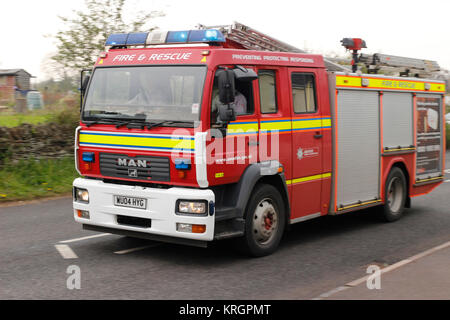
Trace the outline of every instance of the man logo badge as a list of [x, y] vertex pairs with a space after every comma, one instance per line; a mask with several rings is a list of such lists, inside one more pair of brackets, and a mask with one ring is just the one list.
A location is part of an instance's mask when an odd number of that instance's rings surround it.
[[135, 178], [138, 177], [138, 173], [137, 169], [128, 169], [128, 176], [131, 177]]
[[119, 158], [118, 161], [118, 166], [138, 167], [141, 168], [147, 168], [147, 161], [145, 160], [138, 159], [138, 160], [122, 158]]

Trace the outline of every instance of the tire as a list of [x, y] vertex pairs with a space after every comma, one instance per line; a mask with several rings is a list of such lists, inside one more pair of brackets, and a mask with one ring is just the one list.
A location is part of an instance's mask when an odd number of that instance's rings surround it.
[[271, 185], [264, 184], [257, 186], [249, 200], [245, 214], [245, 232], [243, 237], [237, 239], [238, 250], [248, 255], [255, 257], [260, 257], [272, 254], [278, 247], [283, 235], [286, 223], [285, 208], [282, 197], [277, 189]]
[[407, 196], [407, 184], [405, 176], [402, 170], [397, 167], [391, 168], [391, 170], [386, 180], [385, 185], [385, 192], [383, 210], [380, 212], [382, 220], [388, 222], [392, 222], [397, 220], [401, 218], [404, 210]]

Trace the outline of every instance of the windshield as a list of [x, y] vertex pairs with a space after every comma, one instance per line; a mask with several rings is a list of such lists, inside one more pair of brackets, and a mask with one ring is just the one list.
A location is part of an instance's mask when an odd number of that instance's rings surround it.
[[83, 111], [83, 120], [102, 120], [106, 119], [131, 120], [136, 119], [148, 121], [155, 120], [193, 122], [199, 120], [200, 106], [206, 71], [206, 67], [200, 66], [152, 66], [150, 67], [135, 67], [101, 68], [96, 69], [92, 78]]

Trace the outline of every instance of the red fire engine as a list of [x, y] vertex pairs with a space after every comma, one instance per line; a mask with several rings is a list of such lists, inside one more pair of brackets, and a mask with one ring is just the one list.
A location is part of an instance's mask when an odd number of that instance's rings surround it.
[[444, 161], [444, 128], [443, 105], [444, 83], [433, 80], [354, 73], [317, 55], [308, 54], [240, 24], [227, 27], [214, 27], [188, 31], [115, 34], [107, 39], [107, 51], [99, 57], [91, 75], [84, 77], [81, 123], [76, 132], [76, 167], [82, 177], [74, 181], [74, 218], [84, 229], [204, 247], [210, 241], [235, 237], [242, 249], [254, 256], [268, 255], [277, 249], [285, 229], [292, 224], [326, 215], [334, 215], [380, 205], [380, 214], [387, 221], [398, 220], [413, 197], [429, 193], [443, 181]]

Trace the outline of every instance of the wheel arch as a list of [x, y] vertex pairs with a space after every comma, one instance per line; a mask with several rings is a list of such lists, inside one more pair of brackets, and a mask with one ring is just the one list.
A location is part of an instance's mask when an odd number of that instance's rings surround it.
[[[273, 170], [267, 170], [267, 166], [260, 163], [256, 163], [247, 167], [240, 179], [238, 183], [226, 186], [224, 190], [214, 189], [218, 199], [219, 198], [223, 199], [220, 204], [221, 206], [234, 209], [231, 210], [232, 214], [228, 214], [224, 219], [234, 218], [243, 219], [251, 196], [258, 184], [268, 184], [274, 186], [280, 193], [284, 203], [284, 207], [287, 221], [289, 221], [290, 215], [290, 211], [289, 196], [284, 173], [277, 171], [278, 166]], [[222, 196], [226, 193], [226, 197]]]
[[[402, 171], [405, 176], [406, 182], [406, 186], [407, 196], [405, 205], [406, 209], [411, 207], [410, 186], [410, 175], [405, 162], [404, 160], [400, 158], [395, 158], [397, 159], [392, 159], [392, 161], [390, 162], [388, 167], [389, 169], [385, 171], [386, 173], [383, 179], [384, 186], [386, 184], [386, 180], [388, 177], [393, 168], [398, 168]], [[384, 194], [385, 190], [383, 193], [383, 197], [384, 199]]]
[[291, 217], [290, 207], [289, 194], [287, 188], [286, 180], [284, 175], [277, 174], [277, 175], [268, 176], [264, 176], [259, 179], [255, 185], [252, 191], [256, 188], [258, 184], [266, 184], [274, 186], [280, 193], [283, 201], [284, 207], [285, 218], [286, 227], [290, 227], [290, 215]]

